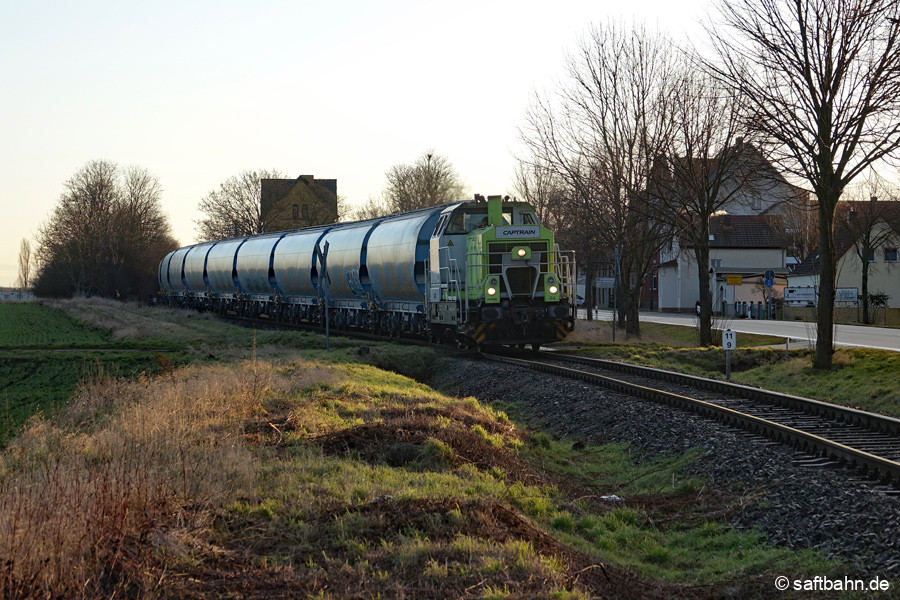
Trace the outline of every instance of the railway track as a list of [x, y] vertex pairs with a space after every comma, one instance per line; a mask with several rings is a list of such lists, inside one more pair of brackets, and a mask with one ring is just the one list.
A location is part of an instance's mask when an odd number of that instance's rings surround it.
[[[541, 352], [539, 356], [526, 357], [514, 354], [485, 354], [485, 359], [514, 364], [569, 378], [577, 379], [622, 393], [688, 410], [794, 447], [810, 455], [856, 469], [868, 477], [900, 487], [900, 420], [836, 405], [731, 383], [605, 360]], [[661, 387], [653, 385], [653, 381], [665, 382]]]

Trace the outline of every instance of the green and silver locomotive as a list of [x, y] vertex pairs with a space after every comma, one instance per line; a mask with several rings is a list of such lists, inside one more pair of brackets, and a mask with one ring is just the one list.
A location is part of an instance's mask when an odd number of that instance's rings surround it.
[[564, 338], [574, 328], [574, 254], [557, 250], [552, 232], [539, 223], [534, 210], [529, 204], [476, 196], [475, 199], [367, 220], [200, 243], [170, 252], [159, 265], [159, 280], [164, 302], [174, 305], [287, 322], [331, 323], [339, 328], [363, 330], [392, 335], [409, 335], [472, 346], [530, 344], [535, 347]]

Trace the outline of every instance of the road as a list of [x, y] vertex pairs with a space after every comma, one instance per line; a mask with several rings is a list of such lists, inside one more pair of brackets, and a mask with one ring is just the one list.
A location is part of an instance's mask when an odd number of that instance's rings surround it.
[[[714, 318], [713, 327], [717, 329], [730, 329], [739, 333], [752, 333], [785, 337], [789, 337], [793, 345], [813, 347], [817, 338], [816, 324], [796, 321], [753, 320], [736, 318], [722, 320]], [[866, 326], [844, 325], [835, 325], [835, 346], [872, 348], [900, 352], [900, 329]], [[696, 317], [691, 314], [640, 312], [640, 321], [694, 327], [698, 326]], [[598, 311], [599, 320], [612, 320], [612, 311]], [[579, 309], [579, 318], [585, 318], [586, 314], [584, 309]]]

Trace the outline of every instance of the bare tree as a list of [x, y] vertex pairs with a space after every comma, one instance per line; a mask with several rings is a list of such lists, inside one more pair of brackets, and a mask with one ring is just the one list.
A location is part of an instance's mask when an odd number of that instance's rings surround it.
[[352, 213], [354, 220], [364, 220], [378, 218], [391, 214], [393, 211], [385, 200], [379, 196], [370, 196], [367, 202], [363, 205], [356, 208]]
[[518, 198], [534, 206], [538, 218], [543, 225], [555, 231], [564, 226], [566, 219], [564, 210], [566, 199], [566, 192], [565, 185], [548, 165], [537, 164], [520, 159], [516, 167], [513, 186]]
[[20, 290], [24, 291], [28, 289], [31, 282], [32, 258], [31, 245], [27, 239], [23, 238], [20, 245], [20, 251], [18, 257], [18, 276], [16, 284]]
[[41, 267], [34, 285], [36, 292], [43, 295], [97, 294], [116, 297], [138, 296], [145, 297], [157, 289], [156, 270], [159, 262], [167, 252], [178, 246], [172, 237], [170, 226], [159, 205], [161, 190], [158, 180], [144, 169], [131, 167], [121, 171], [114, 163], [93, 160], [66, 182], [65, 191], [49, 219], [39, 229], [37, 254]]
[[744, 139], [740, 99], [733, 90], [721, 85], [688, 60], [682, 66], [672, 99], [672, 116], [675, 126], [669, 148], [658, 158], [652, 208], [659, 210], [659, 218], [670, 225], [683, 246], [689, 246], [697, 265], [700, 311], [700, 345], [712, 345], [712, 298], [710, 286], [710, 218], [739, 198], [756, 192], [760, 183], [757, 168], [762, 162], [758, 154]]
[[198, 240], [205, 241], [259, 234], [273, 229], [276, 216], [273, 211], [264, 216], [261, 205], [261, 179], [280, 179], [284, 176], [277, 171], [259, 170], [261, 171], [245, 171], [224, 181], [217, 190], [213, 190], [200, 202], [199, 210], [206, 215], [197, 223]]
[[711, 28], [710, 32], [719, 60], [717, 71], [724, 81], [742, 92], [751, 111], [747, 122], [771, 147], [773, 160], [784, 170], [809, 183], [819, 202], [819, 252], [821, 263], [815, 367], [825, 369], [832, 366], [834, 295], [836, 265], [834, 222], [837, 205], [845, 186], [874, 163], [891, 156], [900, 146], [900, 3], [892, 0], [733, 0], [720, 4], [724, 27]]
[[851, 240], [857, 257], [860, 261], [861, 271], [862, 318], [864, 323], [870, 323], [869, 273], [871, 261], [878, 249], [887, 243], [896, 239], [897, 235], [893, 228], [894, 223], [900, 222], [900, 196], [896, 187], [888, 184], [876, 175], [872, 174], [862, 184], [848, 188], [849, 199], [840, 201], [837, 209], [836, 228], [836, 236]]
[[582, 257], [588, 282], [593, 280], [601, 263], [610, 261], [618, 247], [620, 258], [619, 296], [623, 297], [618, 318], [632, 334], [639, 334], [638, 308], [643, 279], [661, 243], [661, 223], [645, 216], [654, 159], [666, 146], [672, 128], [669, 77], [673, 64], [672, 43], [661, 35], [649, 33], [643, 26], [607, 25], [592, 28], [567, 62], [565, 79], [555, 97], [536, 97], [528, 111], [521, 137], [532, 152], [529, 167], [546, 169], [564, 184], [567, 193], [558, 196], [564, 203], [563, 211], [572, 229], [565, 232]]
[[391, 212], [403, 212], [431, 206], [435, 206], [459, 200], [462, 196], [463, 186], [449, 159], [429, 150], [424, 153], [411, 165], [402, 164], [391, 167], [386, 174], [387, 184], [383, 195], [384, 202]]
[[807, 191], [797, 188], [793, 201], [784, 203], [777, 218], [779, 222], [783, 243], [788, 255], [794, 258], [799, 262], [803, 260], [817, 247], [819, 234], [818, 217], [818, 206], [815, 197]]

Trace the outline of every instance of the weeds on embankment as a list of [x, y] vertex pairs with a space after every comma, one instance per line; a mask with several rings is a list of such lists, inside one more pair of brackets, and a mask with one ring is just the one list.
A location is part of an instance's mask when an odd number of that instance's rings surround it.
[[136, 590], [153, 590], [159, 583], [151, 566], [170, 550], [181, 548], [211, 521], [219, 498], [252, 485], [256, 471], [242, 436], [240, 425], [260, 408], [260, 392], [272, 374], [262, 365], [188, 367], [155, 379], [119, 380], [100, 374], [84, 382], [71, 405], [51, 421], [36, 418], [5, 450], [0, 468], [0, 556], [7, 557], [0, 566], [0, 598], [133, 596]]
[[[738, 534], [707, 520], [728, 503], [704, 490], [701, 482], [676, 477], [691, 457], [645, 465], [631, 464], [622, 448], [612, 446], [571, 451], [566, 444], [519, 429], [502, 413], [468, 398], [451, 399], [401, 376], [332, 355], [328, 364], [299, 359], [260, 359], [180, 368], [159, 376], [124, 380], [98, 373], [84, 383], [70, 406], [51, 420], [37, 418], [6, 448], [0, 468], [0, 556], [12, 557], [0, 568], [0, 596], [11, 598], [50, 597], [209, 597], [238, 592], [250, 597], [292, 593], [332, 598], [371, 594], [428, 598], [535, 596], [573, 598], [612, 593], [625, 597], [693, 597], [696, 590], [679, 582], [711, 584], [724, 578], [742, 577], [748, 590], [766, 570], [821, 567], [815, 558], [765, 548], [753, 534]], [[600, 500], [607, 491], [623, 494], [625, 502]], [[684, 529], [674, 524], [693, 520], [704, 523]]]
[[[87, 303], [100, 322], [127, 324], [131, 310], [146, 320], [144, 331], [168, 332], [151, 320], [173, 323], [171, 342], [198, 360], [193, 366], [161, 365], [157, 373], [118, 379], [101, 367], [83, 379], [73, 400], [56, 414], [34, 417], [0, 455], [0, 557], [0, 597], [142, 598], [271, 597], [556, 597], [691, 598], [725, 585], [747, 595], [770, 586], [766, 573], [821, 572], [831, 567], [811, 554], [767, 548], [756, 534], [730, 531], [723, 519], [736, 502], [681, 474], [694, 458], [690, 453], [650, 464], [635, 464], [622, 446], [572, 448], [571, 443], [517, 427], [503, 412], [469, 398], [450, 398], [408, 378], [357, 362], [356, 343], [344, 340], [322, 353], [320, 337], [300, 353], [310, 335], [279, 332], [259, 333], [172, 311]], [[373, 344], [365, 361], [423, 379], [439, 365], [432, 351]]]

